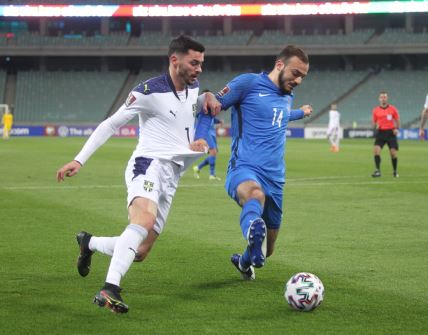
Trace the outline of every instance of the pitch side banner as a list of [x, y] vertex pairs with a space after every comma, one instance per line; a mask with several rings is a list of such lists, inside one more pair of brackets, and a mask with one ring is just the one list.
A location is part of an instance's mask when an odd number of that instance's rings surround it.
[[[304, 138], [307, 139], [326, 139], [327, 137], [327, 128], [319, 127], [308, 127], [304, 129]], [[343, 138], [343, 130], [341, 127], [339, 130], [339, 138]]]
[[304, 138], [305, 134], [304, 128], [288, 128], [286, 131], [286, 137], [289, 138]]
[[[18, 137], [25, 136], [45, 136], [45, 127], [43, 126], [34, 126], [20, 125], [18, 126], [13, 126], [11, 130], [11, 136], [20, 136]], [[3, 127], [0, 127], [0, 135], [4, 134], [3, 133]]]
[[[97, 126], [77, 126], [61, 125], [63, 126], [58, 126], [51, 130], [51, 136], [70, 137], [87, 137], [91, 135], [95, 130]], [[122, 127], [112, 136], [119, 137], [136, 137], [138, 133], [138, 126], [127, 125]]]
[[[400, 129], [398, 136], [399, 139], [401, 139], [408, 140], [406, 139], [414, 140], [418, 140], [419, 138], [419, 129], [417, 128], [413, 128], [409, 129]], [[425, 133], [425, 139], [428, 139], [428, 133], [426, 130]]]
[[345, 129], [344, 132], [344, 137], [347, 138], [373, 138], [374, 136], [374, 131], [371, 129], [362, 129], [357, 128], [353, 129]]
[[[356, 128], [358, 129], [345, 129], [344, 132], [344, 137], [347, 138], [373, 138], [374, 136], [374, 131], [371, 129], [360, 129]], [[418, 140], [419, 138], [419, 129], [417, 128], [411, 128], [409, 129], [401, 129], [399, 130], [398, 139], [403, 140]], [[428, 133], [426, 130], [425, 133], [425, 139], [428, 139]]]
[[[78, 137], [82, 136], [87, 137], [91, 135], [97, 126], [76, 126], [64, 125], [60, 126], [52, 125], [14, 125], [11, 130], [11, 136], [48, 136], [71, 137]], [[116, 137], [136, 137], [138, 134], [138, 126], [127, 125], [120, 128], [114, 135]], [[0, 137], [3, 133], [3, 129], [4, 128], [0, 127]]]

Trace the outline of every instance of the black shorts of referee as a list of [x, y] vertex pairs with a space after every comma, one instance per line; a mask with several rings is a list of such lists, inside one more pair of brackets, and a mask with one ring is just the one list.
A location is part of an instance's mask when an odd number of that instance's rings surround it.
[[387, 130], [377, 130], [375, 138], [375, 141], [374, 145], [380, 146], [382, 149], [386, 142], [387, 146], [388, 144], [389, 149], [394, 149], [398, 150], [400, 148], [399, 147], [396, 134], [395, 136], [392, 128]]

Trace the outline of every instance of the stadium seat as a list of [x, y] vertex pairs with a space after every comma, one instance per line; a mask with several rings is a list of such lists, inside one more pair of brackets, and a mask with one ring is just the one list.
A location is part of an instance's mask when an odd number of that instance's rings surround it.
[[97, 123], [102, 120], [112, 105], [127, 75], [127, 71], [115, 72], [68, 72], [60, 71], [56, 72], [28, 71], [18, 72], [17, 81], [15, 116], [15, 120], [22, 122], [59, 123], [63, 122], [72, 123]]
[[399, 111], [401, 119], [401, 123], [404, 124], [413, 120], [418, 116], [423, 105], [427, 90], [426, 86], [422, 85], [415, 85], [415, 83], [424, 83], [428, 77], [428, 71], [391, 71], [383, 71], [369, 80], [361, 86], [341, 103], [339, 104], [338, 108], [341, 114], [343, 124], [352, 125], [353, 122], [357, 122], [358, 126], [371, 126], [371, 114], [372, 110], [378, 103], [378, 96], [380, 91], [387, 91], [389, 96], [389, 102], [397, 107]]

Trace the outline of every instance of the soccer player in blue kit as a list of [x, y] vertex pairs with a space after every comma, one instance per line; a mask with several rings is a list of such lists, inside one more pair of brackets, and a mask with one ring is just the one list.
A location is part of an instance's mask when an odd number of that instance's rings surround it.
[[[199, 180], [200, 176], [200, 170], [207, 165], [209, 165], [210, 174], [209, 175], [209, 181], [220, 181], [222, 178], [217, 177], [215, 171], [216, 162], [216, 158], [218, 150], [216, 135], [216, 125], [222, 125], [223, 121], [215, 117], [211, 117], [210, 127], [206, 138], [205, 139], [208, 145], [209, 150], [208, 155], [200, 164], [193, 167], [194, 177]], [[197, 116], [197, 124], [199, 121], [200, 113], [204, 113], [203, 110], [203, 106], [200, 106]], [[211, 92], [207, 89], [205, 89], [201, 92], [203, 93]]]
[[305, 51], [291, 45], [284, 48], [277, 57], [272, 72], [256, 74], [251, 73], [238, 76], [228, 83], [226, 87], [216, 95], [224, 110], [232, 107], [231, 121], [232, 125], [232, 136], [231, 153], [225, 186], [229, 196], [241, 206], [240, 224], [243, 235], [248, 244], [242, 255], [234, 254], [230, 259], [245, 280], [255, 280], [254, 267], [259, 268], [264, 266], [266, 260], [273, 252], [282, 219], [283, 188], [285, 183], [285, 164], [284, 160], [286, 137], [286, 129], [289, 121], [297, 120], [312, 114], [312, 106], [305, 105], [296, 110], [291, 110], [293, 99], [292, 90], [303, 81], [309, 70], [309, 61]]

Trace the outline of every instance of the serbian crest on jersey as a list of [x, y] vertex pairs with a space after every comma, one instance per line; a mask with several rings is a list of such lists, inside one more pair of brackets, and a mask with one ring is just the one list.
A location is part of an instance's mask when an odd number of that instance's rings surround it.
[[225, 86], [222, 90], [218, 92], [218, 94], [221, 98], [222, 97], [227, 94], [230, 90], [231, 89], [227, 86]]
[[143, 186], [144, 190], [148, 192], [152, 192], [153, 190], [154, 184], [155, 183], [147, 180], [144, 180], [144, 184]]
[[128, 96], [125, 102], [126, 107], [129, 107], [134, 101], [135, 103], [136, 98], [132, 93], [132, 91]]

